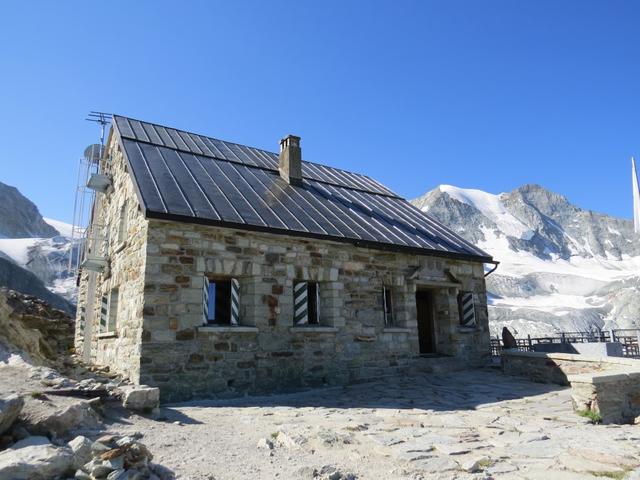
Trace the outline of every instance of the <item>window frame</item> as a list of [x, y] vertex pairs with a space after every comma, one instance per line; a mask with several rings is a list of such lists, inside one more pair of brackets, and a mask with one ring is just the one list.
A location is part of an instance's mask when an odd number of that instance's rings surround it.
[[120, 303], [119, 298], [120, 292], [118, 287], [115, 287], [104, 293], [101, 298], [99, 332], [107, 334], [115, 333], [117, 329], [117, 321]]
[[387, 327], [396, 326], [396, 316], [395, 314], [393, 289], [383, 284], [382, 291], [382, 304], [383, 312], [384, 326]]
[[[240, 326], [240, 284], [238, 279], [234, 277], [228, 277], [204, 275], [203, 296], [203, 325], [215, 327], [229, 327]], [[224, 319], [220, 320], [216, 318], [218, 313], [222, 310], [224, 311]], [[224, 299], [226, 304], [223, 309], [218, 303], [220, 298]], [[221, 296], [218, 287], [224, 283], [224, 288]], [[214, 293], [215, 297], [212, 304], [212, 284], [215, 289]], [[213, 312], [213, 318], [210, 316]]]
[[[293, 282], [293, 327], [315, 327], [322, 326], [321, 307], [321, 303], [320, 282], [307, 280], [297, 280]], [[306, 321], [296, 321], [296, 304], [301, 302], [300, 301], [296, 302], [296, 291], [299, 284], [306, 284]]]
[[119, 219], [117, 237], [117, 244], [120, 245], [126, 242], [126, 235], [128, 227], [128, 220], [129, 210], [128, 201], [129, 200], [125, 199], [119, 210]]

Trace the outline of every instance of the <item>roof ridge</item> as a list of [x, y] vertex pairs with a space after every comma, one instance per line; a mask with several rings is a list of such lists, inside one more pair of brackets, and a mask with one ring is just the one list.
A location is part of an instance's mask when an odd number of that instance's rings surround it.
[[[266, 154], [278, 156], [278, 153], [261, 148], [222, 139], [199, 133], [189, 131], [157, 123], [117, 114], [112, 114], [112, 118], [119, 117], [123, 119], [136, 121], [138, 122], [173, 130], [191, 135], [199, 136], [237, 146], [251, 149], [266, 153]], [[368, 175], [313, 161], [303, 159], [302, 162], [346, 173], [346, 174], [359, 176], [367, 179], [391, 193], [386, 193], [370, 192], [373, 193], [400, 198], [404, 198], [381, 184], [377, 181]], [[147, 142], [134, 138], [134, 140], [155, 145], [152, 141]], [[227, 159], [217, 157], [211, 157], [225, 161], [231, 161]], [[173, 150], [182, 151], [176, 148], [172, 148]], [[242, 162], [235, 162], [250, 166]], [[351, 187], [356, 190], [364, 190]], [[211, 156], [205, 154], [204, 156]]]

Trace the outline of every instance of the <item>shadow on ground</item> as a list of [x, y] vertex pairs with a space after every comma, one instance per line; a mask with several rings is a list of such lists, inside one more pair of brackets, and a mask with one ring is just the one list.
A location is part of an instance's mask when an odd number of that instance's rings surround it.
[[523, 399], [532, 400], [532, 397], [567, 388], [558, 385], [535, 383], [519, 377], [507, 376], [494, 369], [471, 369], [465, 371], [442, 374], [414, 374], [400, 377], [386, 378], [374, 382], [338, 387], [328, 387], [296, 392], [265, 396], [252, 396], [223, 400], [197, 400], [165, 406], [163, 410], [177, 414], [180, 407], [200, 407], [204, 408], [225, 407], [318, 407], [344, 409], [352, 408], [399, 409], [414, 409], [440, 411], [471, 410], [504, 401]]

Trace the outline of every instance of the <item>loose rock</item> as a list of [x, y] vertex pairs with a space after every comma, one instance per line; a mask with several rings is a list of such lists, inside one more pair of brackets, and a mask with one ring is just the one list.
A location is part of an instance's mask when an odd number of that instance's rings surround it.
[[18, 417], [24, 405], [24, 400], [21, 396], [14, 394], [0, 399], [0, 435], [8, 431]]
[[0, 453], [0, 478], [15, 480], [49, 479], [58, 477], [73, 471], [73, 454], [69, 449], [56, 447], [49, 445], [37, 445], [14, 449], [8, 449]]

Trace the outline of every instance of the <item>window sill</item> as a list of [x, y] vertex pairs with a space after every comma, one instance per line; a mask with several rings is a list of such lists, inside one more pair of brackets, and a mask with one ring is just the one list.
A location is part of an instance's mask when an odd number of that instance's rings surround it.
[[260, 330], [256, 327], [250, 326], [237, 326], [215, 325], [207, 325], [205, 326], [201, 326], [197, 328], [199, 332], [218, 333], [256, 333]]
[[339, 329], [336, 327], [317, 325], [317, 326], [314, 325], [310, 326], [295, 326], [289, 328], [290, 332], [295, 333], [336, 333]]
[[100, 339], [118, 338], [116, 337], [118, 336], [116, 332], [105, 332], [97, 334], [97, 338]]
[[457, 326], [457, 331], [460, 333], [475, 333], [480, 331], [481, 330], [477, 327], [469, 327]]
[[400, 327], [386, 327], [384, 328], [383, 329], [383, 333], [411, 333], [412, 330], [408, 328]]

